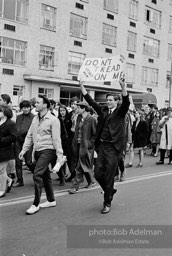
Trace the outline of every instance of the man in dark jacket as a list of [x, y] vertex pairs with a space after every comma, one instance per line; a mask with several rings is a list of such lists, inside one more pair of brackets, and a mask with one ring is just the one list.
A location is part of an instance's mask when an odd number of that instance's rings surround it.
[[[16, 124], [17, 126], [18, 131], [18, 135], [17, 140], [15, 146], [15, 150], [16, 170], [17, 179], [16, 183], [12, 186], [17, 187], [24, 186], [23, 178], [22, 165], [22, 160], [19, 159], [19, 153], [20, 153], [26, 136], [31, 124], [32, 120], [34, 116], [31, 112], [31, 104], [29, 101], [25, 100], [23, 100], [20, 104], [20, 109], [21, 109], [23, 113], [17, 116]], [[34, 166], [32, 163], [32, 148], [24, 155], [25, 162], [30, 171], [33, 172]]]
[[130, 103], [129, 98], [127, 94], [125, 83], [122, 77], [119, 82], [121, 86], [122, 92], [122, 103], [119, 107], [120, 98], [119, 95], [114, 95], [113, 93], [109, 93], [106, 97], [107, 105], [102, 107], [94, 100], [91, 97], [87, 92], [85, 88], [81, 82], [80, 84], [81, 90], [83, 94], [85, 99], [94, 109], [98, 114], [98, 121], [96, 133], [95, 144], [96, 149], [98, 156], [95, 166], [94, 173], [96, 179], [102, 188], [104, 192], [104, 205], [101, 213], [105, 214], [109, 212], [111, 208], [111, 201], [113, 200], [113, 196], [116, 192], [116, 189], [113, 188], [114, 182], [114, 177], [115, 177], [118, 164], [119, 157], [123, 149], [125, 141], [125, 116], [129, 108]]

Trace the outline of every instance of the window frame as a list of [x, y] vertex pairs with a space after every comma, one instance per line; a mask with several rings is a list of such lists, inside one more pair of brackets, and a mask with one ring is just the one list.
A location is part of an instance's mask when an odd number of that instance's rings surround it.
[[[88, 18], [83, 16], [77, 15], [79, 14], [70, 13], [70, 23], [69, 34], [70, 36], [86, 40], [87, 38]], [[77, 24], [79, 28], [78, 31], [77, 30], [75, 24]], [[76, 30], [77, 32], [76, 34]]]
[[[147, 67], [146, 66], [142, 66], [142, 81], [141, 79], [142, 83], [143, 83], [147, 85], [150, 84], [148, 85], [154, 86], [158, 86], [159, 70], [159, 69]], [[145, 75], [146, 73], [146, 77]]]
[[[39, 61], [39, 69], [41, 70], [54, 71], [54, 67], [55, 55], [55, 47], [48, 46], [44, 45], [40, 45]], [[44, 58], [45, 63], [48, 60], [48, 64], [44, 63], [46, 64], [42, 63], [44, 64], [41, 64], [41, 55], [43, 60]], [[53, 64], [49, 65], [49, 60], [50, 56], [52, 59], [50, 59], [50, 63], [51, 63]], [[41, 54], [41, 51], [44, 51], [45, 54]], [[51, 55], [47, 53], [52, 53], [52, 55]]]
[[[161, 29], [162, 17], [162, 12], [158, 10], [152, 8], [148, 6], [146, 6], [145, 11], [145, 22], [153, 27]], [[155, 22], [155, 21], [157, 18], [158, 16], [158, 23]], [[148, 16], [148, 12], [149, 10], [149, 14]]]
[[[126, 83], [130, 84], [134, 84], [135, 82], [135, 69], [136, 65], [131, 63], [126, 63]], [[132, 71], [129, 75], [128, 70]], [[132, 79], [129, 79], [130, 78]]]
[[[155, 39], [148, 37], [144, 36], [143, 41], [143, 54], [149, 56], [156, 58], [159, 58], [160, 54], [160, 40]], [[154, 46], [158, 45], [157, 46], [157, 47]], [[152, 43], [152, 47], [151, 45]]]
[[[17, 85], [13, 85], [13, 92], [13, 96], [17, 96], [20, 97], [24, 96], [24, 86]], [[14, 93], [15, 91], [16, 93], [15, 95]]]
[[[138, 1], [134, 0], [130, 0], [129, 5], [129, 18], [134, 20], [138, 20], [138, 13], [139, 5]], [[131, 10], [132, 8], [132, 12]]]
[[[83, 62], [86, 57], [86, 54], [82, 53], [75, 52], [73, 51], [69, 51], [68, 56], [68, 74], [77, 75], [81, 66]], [[74, 62], [73, 63], [72, 58], [74, 59], [78, 59], [76, 58], [80, 59], [80, 62]], [[76, 69], [71, 68], [75, 65], [76, 67], [78, 64], [78, 68]]]
[[136, 52], [137, 44], [137, 33], [130, 31], [128, 31], [127, 44], [127, 50], [132, 52]]
[[[22, 41], [5, 37], [0, 37], [1, 46], [0, 49], [0, 57], [2, 60], [2, 62], [3, 63], [15, 65], [21, 66], [25, 66], [26, 60], [26, 55], [27, 43]], [[19, 57], [20, 58], [16, 58], [17, 54]], [[24, 56], [24, 59], [22, 59], [22, 56]], [[3, 60], [7, 60], [5, 61], [3, 61]], [[9, 57], [7, 56], [10, 55]], [[21, 65], [20, 63], [21, 61]], [[14, 54], [11, 54], [12, 53]]]
[[[57, 8], [54, 7], [43, 3], [41, 5], [41, 28], [47, 30], [51, 31], [56, 32], [56, 20]], [[50, 21], [50, 24], [47, 24], [44, 22], [45, 20]], [[48, 19], [46, 19], [48, 15], [49, 13], [50, 18]], [[50, 25], [51, 23], [52, 21], [52, 25]], [[45, 10], [44, 8], [45, 6]], [[48, 9], [49, 7], [49, 11]], [[50, 12], [51, 10], [51, 14]]]
[[[38, 87], [38, 97], [41, 95], [47, 95], [45, 96], [49, 99], [54, 99], [54, 88], [40, 87]], [[44, 92], [42, 93], [39, 92], [40, 89], [43, 89]], [[51, 91], [53, 92], [50, 92]]]
[[[102, 34], [102, 44], [104, 45], [113, 46], [111, 47], [116, 47], [117, 43], [117, 27], [109, 24], [103, 23]], [[109, 28], [110, 28], [112, 29], [113, 34], [107, 33], [108, 29]], [[111, 30], [109, 29], [109, 31]], [[109, 43], [108, 41], [109, 39]], [[107, 36], [108, 35], [110, 36]]]
[[170, 15], [169, 18], [169, 33], [172, 33], [172, 15]]
[[[13, 3], [15, 7], [13, 11], [14, 11], [14, 18], [6, 17], [5, 16], [5, 0], [1, 0], [1, 3], [2, 9], [0, 13], [0, 17], [4, 19], [10, 20], [20, 23], [24, 24], [28, 24], [28, 14], [29, 4], [29, 0], [24, 0], [27, 2], [25, 3], [24, 4], [22, 0], [14, 0], [14, 3]], [[18, 6], [20, 2], [22, 7], [21, 9], [20, 7], [20, 11], [23, 13], [25, 13], [24, 18], [21, 16], [17, 16], [18, 12]]]
[[168, 60], [172, 60], [172, 44], [168, 43], [168, 53], [167, 58]]
[[[104, 10], [109, 11], [114, 13], [118, 13], [119, 7], [119, 0], [104, 0], [104, 5], [103, 3]], [[114, 5], [114, 10], [112, 6]], [[115, 7], [116, 5], [116, 9]]]

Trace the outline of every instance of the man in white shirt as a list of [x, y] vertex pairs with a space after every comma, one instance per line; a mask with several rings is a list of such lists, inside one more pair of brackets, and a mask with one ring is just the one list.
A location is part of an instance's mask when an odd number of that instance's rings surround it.
[[[33, 145], [34, 158], [35, 162], [35, 167], [33, 175], [33, 179], [35, 188], [35, 196], [34, 201], [30, 208], [26, 212], [26, 214], [33, 214], [37, 212], [40, 208], [44, 208], [56, 206], [56, 202], [54, 196], [52, 182], [50, 172], [48, 167], [50, 163], [55, 164], [56, 159], [60, 162], [63, 156], [63, 152], [61, 143], [60, 130], [60, 123], [58, 119], [49, 112], [50, 102], [47, 97], [43, 96], [39, 96], [36, 103], [36, 109], [38, 113], [34, 118], [27, 134], [22, 150], [19, 155], [19, 158], [22, 159], [24, 155], [30, 148]], [[41, 204], [40, 203], [41, 196], [42, 190], [43, 184], [44, 186], [47, 198], [47, 201]]]

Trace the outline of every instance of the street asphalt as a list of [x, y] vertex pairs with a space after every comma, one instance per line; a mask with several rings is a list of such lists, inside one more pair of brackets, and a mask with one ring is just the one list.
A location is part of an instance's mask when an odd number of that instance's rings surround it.
[[[150, 157], [150, 152], [148, 149], [144, 159], [144, 164], [142, 168], [137, 168], [138, 158], [137, 153], [135, 156], [133, 167], [127, 169], [126, 178], [125, 182], [116, 182], [117, 193], [114, 198], [111, 210], [109, 214], [103, 215], [100, 212], [102, 208], [103, 198], [100, 187], [98, 185], [91, 189], [81, 189], [77, 194], [69, 195], [67, 191], [71, 184], [67, 183], [63, 186], [58, 186], [57, 174], [52, 174], [54, 188], [57, 206], [47, 209], [42, 209], [37, 213], [31, 216], [25, 214], [26, 209], [32, 204], [34, 190], [31, 173], [24, 169], [24, 175], [25, 187], [12, 188], [11, 192], [4, 197], [0, 199], [0, 256], [69, 256], [96, 256], [101, 255], [130, 256], [151, 256], [172, 255], [172, 243], [168, 241], [166, 234], [168, 229], [170, 229], [168, 236], [171, 241], [172, 231], [172, 176], [172, 166], [165, 164], [161, 166], [154, 165], [158, 158]], [[144, 240], [150, 239], [150, 245], [144, 244], [141, 247], [135, 244], [131, 246], [125, 243], [120, 248], [119, 244], [114, 244], [111, 236], [106, 235], [104, 236], [89, 233], [96, 229], [105, 230], [124, 230], [128, 228], [136, 229], [141, 227], [146, 228], [163, 229], [163, 234], [157, 239], [155, 244], [152, 246], [152, 237], [144, 236]], [[125, 234], [117, 234], [116, 238], [120, 239], [125, 238]], [[46, 201], [44, 192], [42, 196], [42, 201]], [[126, 156], [126, 164], [128, 157]]]

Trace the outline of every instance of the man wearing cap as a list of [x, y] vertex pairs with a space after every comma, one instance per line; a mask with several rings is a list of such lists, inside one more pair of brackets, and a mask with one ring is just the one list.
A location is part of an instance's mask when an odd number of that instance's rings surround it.
[[78, 110], [79, 114], [77, 119], [74, 137], [72, 143], [72, 148], [74, 157], [76, 160], [76, 177], [73, 182], [73, 186], [69, 189], [69, 194], [74, 194], [78, 192], [79, 186], [83, 181], [83, 177], [84, 175], [88, 183], [87, 188], [90, 188], [95, 185], [95, 182], [93, 176], [94, 153], [94, 145], [96, 129], [96, 119], [89, 114], [91, 113], [88, 113], [88, 104], [84, 102], [79, 102], [78, 104], [77, 102]]
[[130, 103], [129, 98], [127, 94], [125, 83], [122, 77], [119, 82], [122, 90], [122, 104], [119, 105], [120, 98], [119, 95], [115, 95], [112, 93], [107, 94], [106, 98], [107, 106], [100, 106], [87, 92], [82, 82], [80, 82], [80, 87], [85, 99], [89, 105], [93, 107], [98, 114], [98, 122], [96, 132], [95, 145], [98, 156], [95, 166], [94, 173], [96, 179], [102, 188], [104, 192], [104, 201], [103, 208], [101, 212], [103, 214], [109, 213], [111, 209], [111, 201], [113, 200], [113, 196], [116, 192], [116, 189], [113, 188], [114, 182], [114, 177], [115, 177], [118, 164], [119, 157], [122, 151], [124, 146], [125, 134], [125, 116], [129, 108]]

